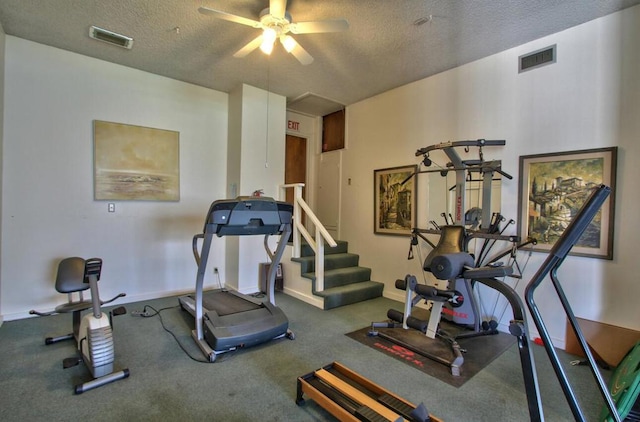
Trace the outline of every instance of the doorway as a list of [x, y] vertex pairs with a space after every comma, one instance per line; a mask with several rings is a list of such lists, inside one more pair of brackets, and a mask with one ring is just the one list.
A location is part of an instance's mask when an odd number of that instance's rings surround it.
[[[307, 139], [305, 138], [286, 134], [285, 157], [285, 184], [302, 183], [306, 183], [307, 155]], [[294, 193], [293, 189], [287, 189], [286, 194], [286, 202], [293, 203], [294, 199]], [[302, 191], [303, 200], [307, 201], [306, 194], [306, 185]]]
[[318, 187], [316, 200], [317, 206], [316, 215], [328, 231], [335, 239], [339, 238], [340, 194], [341, 165], [342, 157], [342, 152], [339, 150], [322, 154], [318, 174]]

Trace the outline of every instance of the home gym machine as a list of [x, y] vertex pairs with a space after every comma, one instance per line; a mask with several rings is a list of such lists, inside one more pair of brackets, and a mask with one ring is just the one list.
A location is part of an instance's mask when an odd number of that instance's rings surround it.
[[613, 377], [612, 393], [607, 386], [597, 366], [596, 361], [584, 336], [561, 285], [558, 275], [558, 270], [572, 249], [594, 218], [611, 192], [608, 186], [602, 185], [595, 189], [558, 240], [553, 246], [548, 256], [525, 289], [525, 299], [564, 394], [576, 421], [587, 421], [553, 345], [551, 338], [534, 298], [535, 291], [548, 275], [565, 312], [567, 318], [578, 341], [593, 375], [597, 382], [598, 388], [605, 402], [605, 408], [599, 420], [614, 420], [618, 422], [627, 417], [640, 392], [638, 386], [640, 382], [639, 364], [640, 350], [632, 350], [622, 362]]
[[[53, 312], [43, 313], [33, 310], [29, 314], [45, 316], [61, 313], [72, 313], [73, 325], [73, 333], [57, 337], [49, 337], [45, 338], [45, 344], [49, 345], [65, 340], [75, 339], [81, 357], [66, 358], [63, 362], [63, 368], [68, 368], [84, 362], [95, 379], [75, 386], [75, 393], [80, 394], [91, 389], [128, 377], [129, 369], [114, 371], [114, 345], [112, 333], [112, 316], [126, 314], [125, 307], [118, 307], [107, 314], [102, 311], [101, 306], [126, 295], [121, 293], [109, 300], [104, 302], [100, 300], [98, 288], [103, 261], [99, 258], [92, 258], [87, 260], [77, 257], [71, 257], [63, 260], [59, 263], [55, 286], [57, 291], [68, 295], [68, 302], [58, 306]], [[84, 300], [82, 292], [89, 289], [91, 293], [91, 300]], [[91, 308], [90, 312], [81, 318], [82, 312]], [[73, 300], [73, 293], [78, 293], [79, 300]]]
[[[517, 248], [525, 245], [517, 245], [520, 239], [516, 236], [504, 235], [505, 230], [515, 221], [511, 219], [505, 223], [506, 219], [500, 212], [492, 212], [492, 185], [496, 174], [510, 180], [512, 176], [503, 171], [500, 160], [485, 161], [483, 149], [487, 147], [505, 146], [507, 141], [478, 139], [440, 143], [416, 150], [415, 156], [423, 156], [422, 162], [427, 168], [432, 164], [430, 153], [442, 150], [449, 160], [444, 169], [424, 170], [417, 173], [439, 173], [444, 177], [452, 170], [455, 175], [455, 185], [450, 190], [454, 190], [453, 213], [440, 213], [446, 224], [441, 226], [431, 219], [434, 229], [413, 228], [408, 259], [412, 259], [412, 247], [418, 244], [418, 238], [426, 242], [433, 249], [423, 263], [423, 270], [430, 273], [430, 263], [434, 256], [444, 253], [452, 253], [464, 251], [475, 253], [474, 266], [498, 266], [499, 260], [508, 255], [514, 259]], [[444, 302], [443, 316], [457, 324], [471, 327], [475, 332], [488, 331], [482, 328], [482, 319], [480, 315], [480, 307], [473, 294], [473, 281], [458, 279], [448, 281], [450, 290], [457, 291], [463, 299], [462, 303], [451, 301]], [[469, 182], [479, 182], [481, 195], [478, 199], [483, 207], [469, 207], [467, 193]], [[473, 146], [479, 150], [477, 159], [463, 160], [458, 153], [459, 147], [468, 153]], [[491, 250], [498, 241], [508, 242], [511, 246], [495, 256], [490, 257]], [[482, 246], [479, 251], [470, 251], [470, 243], [475, 239], [483, 239]], [[425, 235], [434, 234], [439, 236], [438, 244], [434, 245]], [[493, 321], [489, 331], [494, 331], [495, 325]], [[438, 283], [438, 286], [446, 286], [448, 283]]]
[[[501, 223], [506, 220], [501, 214], [491, 212], [492, 184], [496, 173], [511, 180], [510, 175], [503, 171], [499, 160], [484, 161], [483, 147], [504, 146], [505, 140], [488, 140], [480, 139], [442, 143], [419, 149], [415, 155], [423, 157], [422, 164], [428, 167], [432, 164], [429, 154], [437, 150], [443, 151], [451, 162], [439, 169], [418, 171], [412, 175], [437, 172], [446, 177], [449, 171], [455, 171], [454, 215], [441, 213], [446, 223], [441, 226], [431, 219], [432, 229], [413, 228], [408, 258], [413, 260], [413, 247], [418, 246], [420, 238], [433, 248], [424, 261], [422, 269], [435, 275], [440, 274], [434, 286], [418, 283], [417, 278], [411, 274], [395, 282], [396, 288], [405, 291], [405, 302], [404, 313], [390, 308], [387, 314], [390, 322], [373, 322], [369, 335], [380, 336], [433, 360], [449, 366], [453, 376], [459, 376], [461, 367], [464, 361], [463, 350], [458, 343], [457, 339], [497, 334], [498, 321], [483, 321], [474, 288], [477, 281], [495, 290], [496, 278], [510, 276], [520, 277], [521, 270], [515, 274], [511, 266], [498, 261], [508, 255], [515, 261], [517, 248], [533, 242], [533, 239], [518, 246], [519, 237], [502, 234], [513, 221], [512, 219], [501, 228]], [[449, 343], [453, 354], [452, 358], [444, 357], [410, 345], [388, 330], [381, 332], [379, 328], [412, 328], [422, 332], [430, 339], [439, 338]], [[475, 258], [469, 255], [460, 273], [434, 271], [433, 260], [441, 255], [469, 252], [470, 242], [475, 239], [485, 240]], [[481, 182], [482, 208], [475, 207], [466, 212], [467, 200], [467, 184], [471, 181]], [[421, 320], [412, 315], [412, 309], [422, 301], [431, 305], [428, 321]], [[467, 153], [471, 147], [478, 147], [478, 159], [462, 160], [455, 149], [462, 147]], [[442, 317], [465, 329], [455, 334], [446, 332], [441, 325]], [[509, 242], [510, 247], [490, 258], [491, 250], [497, 241]], [[434, 234], [440, 236], [436, 246], [425, 234]], [[474, 274], [472, 268], [483, 270]], [[491, 279], [490, 283], [481, 282]], [[472, 178], [479, 174], [480, 178]], [[446, 274], [448, 278], [441, 278]]]
[[[294, 334], [288, 328], [288, 320], [283, 311], [275, 305], [274, 290], [276, 272], [291, 232], [293, 205], [266, 197], [239, 197], [233, 200], [218, 200], [212, 203], [206, 217], [203, 233], [194, 235], [192, 244], [195, 260], [198, 267], [195, 294], [178, 298], [181, 306], [195, 317], [195, 329], [192, 333], [193, 338], [210, 362], [214, 362], [218, 354], [255, 345], [285, 336], [294, 340]], [[218, 237], [231, 236], [264, 235], [264, 247], [271, 261], [267, 279], [267, 300], [263, 301], [240, 293], [222, 288], [203, 292], [203, 286], [209, 253], [214, 234]], [[268, 241], [271, 235], [281, 235], [275, 253], [269, 248]], [[199, 239], [203, 239], [200, 253], [198, 249]]]

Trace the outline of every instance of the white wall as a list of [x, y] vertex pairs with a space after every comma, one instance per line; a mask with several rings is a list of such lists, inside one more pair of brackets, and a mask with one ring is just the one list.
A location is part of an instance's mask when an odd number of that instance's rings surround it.
[[[0, 314], [9, 319], [25, 316], [29, 309], [47, 310], [66, 298], [54, 292], [53, 283], [57, 262], [67, 256], [102, 257], [104, 261], [101, 290], [105, 297], [124, 290], [129, 301], [139, 300], [193, 290], [196, 268], [191, 249], [191, 237], [202, 230], [206, 212], [212, 200], [225, 197], [228, 109], [228, 94], [222, 93], [7, 36], [5, 66], [5, 110], [2, 194], [2, 253]], [[93, 200], [93, 144], [92, 123], [94, 119], [172, 130], [180, 132], [180, 202], [116, 201], [116, 213], [107, 213], [107, 202]], [[223, 263], [224, 250], [213, 250], [211, 263]]]
[[[640, 326], [638, 267], [635, 251], [638, 235], [636, 212], [640, 207], [640, 199], [635, 184], [640, 178], [640, 168], [632, 157], [640, 157], [640, 83], [637, 78], [640, 73], [640, 5], [385, 93], [348, 107], [347, 120], [348, 148], [343, 151], [341, 239], [349, 241], [351, 251], [361, 255], [361, 265], [371, 267], [373, 280], [385, 282], [385, 296], [402, 299], [392, 284], [407, 273], [420, 274], [420, 259], [407, 260], [409, 238], [373, 235], [373, 196], [372, 175], [374, 169], [419, 163], [414, 153], [419, 148], [450, 140], [479, 139], [507, 139], [506, 147], [484, 149], [485, 159], [502, 159], [503, 169], [515, 178], [504, 182], [502, 193], [502, 214], [515, 219], [517, 214], [519, 156], [524, 155], [614, 146], [619, 146], [617, 194], [615, 217], [614, 257], [612, 261], [571, 256], [564, 263], [559, 274], [575, 313], [581, 317], [639, 330]], [[551, 323], [551, 335], [561, 346], [564, 342], [565, 319], [557, 300], [548, 298], [552, 288], [547, 285], [538, 290], [537, 300], [546, 321]], [[558, 63], [518, 75], [517, 56], [557, 43]], [[443, 200], [428, 195], [426, 177], [419, 178], [420, 224], [425, 227], [427, 202]], [[522, 290], [547, 255], [534, 252], [518, 290]], [[448, 160], [433, 153], [432, 159], [443, 165]], [[509, 311], [502, 322], [511, 317]]]
[[[237, 196], [250, 196], [254, 191], [262, 190], [265, 196], [278, 198], [280, 185], [284, 184], [285, 134], [286, 122], [286, 98], [248, 85], [243, 84], [230, 92], [229, 124], [230, 130], [229, 142], [231, 154], [229, 154], [228, 191], [232, 196], [234, 189]], [[226, 242], [226, 269], [225, 280], [228, 286], [244, 293], [253, 293], [259, 290], [258, 282], [259, 278], [258, 272], [259, 262], [269, 262], [269, 257], [263, 246], [264, 236], [247, 236], [216, 239], [217, 245]], [[271, 250], [276, 250], [275, 238], [270, 241]]]

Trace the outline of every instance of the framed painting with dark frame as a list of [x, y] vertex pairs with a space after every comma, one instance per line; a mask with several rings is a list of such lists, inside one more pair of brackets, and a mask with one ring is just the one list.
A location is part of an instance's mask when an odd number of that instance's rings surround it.
[[417, 165], [405, 166], [374, 170], [374, 234], [402, 235], [409, 236], [416, 222], [416, 203], [415, 199], [417, 183], [417, 177], [412, 177], [417, 170]]
[[594, 257], [604, 259], [613, 259], [613, 240], [617, 147], [562, 152], [546, 154], [520, 156], [520, 176], [518, 214], [518, 233], [522, 239], [534, 238], [538, 241], [532, 250], [548, 252], [588, 197], [594, 187], [604, 184], [611, 188], [611, 194], [571, 252], [572, 255]]

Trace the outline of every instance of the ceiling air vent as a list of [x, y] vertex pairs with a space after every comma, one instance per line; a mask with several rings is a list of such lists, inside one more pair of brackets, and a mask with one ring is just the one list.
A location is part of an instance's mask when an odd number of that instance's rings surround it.
[[293, 111], [308, 114], [314, 116], [324, 116], [340, 110], [344, 110], [345, 105], [338, 102], [318, 95], [310, 92], [307, 92], [287, 102], [287, 109]]
[[523, 55], [518, 58], [519, 73], [557, 62], [556, 61], [556, 45], [554, 45], [537, 51]]
[[133, 38], [129, 37], [119, 34], [100, 28], [91, 25], [90, 29], [89, 36], [94, 39], [105, 42], [122, 47], [127, 49], [131, 49], [133, 42]]

